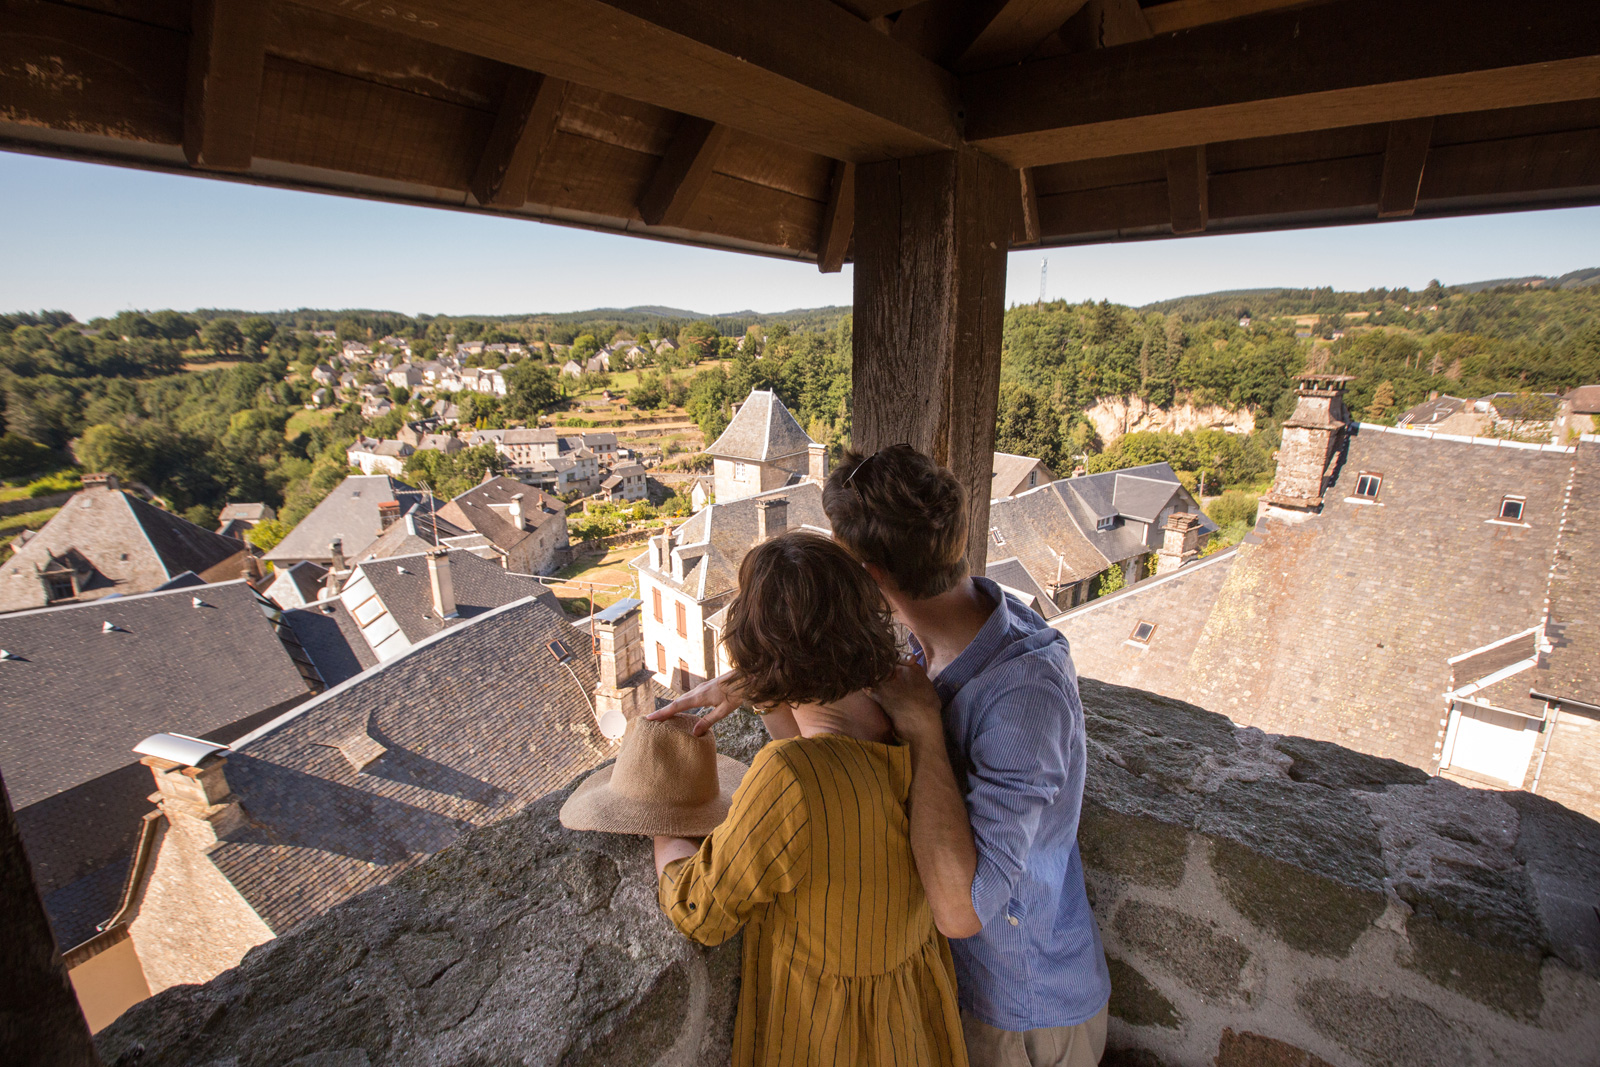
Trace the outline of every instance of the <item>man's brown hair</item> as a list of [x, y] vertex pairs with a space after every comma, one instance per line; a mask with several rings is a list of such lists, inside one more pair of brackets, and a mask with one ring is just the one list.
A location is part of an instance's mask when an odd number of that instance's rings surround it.
[[796, 530], [767, 541], [747, 554], [740, 568], [739, 591], [729, 609], [724, 642], [734, 664], [734, 682], [757, 708], [778, 703], [822, 703], [883, 682], [897, 664], [897, 652], [888, 607], [875, 583], [848, 551], [824, 536]]
[[968, 528], [966, 492], [952, 473], [909, 445], [893, 445], [867, 457], [850, 450], [826, 482], [823, 503], [835, 537], [862, 561], [882, 568], [901, 592], [914, 599], [928, 599], [950, 590], [968, 575], [966, 557]]

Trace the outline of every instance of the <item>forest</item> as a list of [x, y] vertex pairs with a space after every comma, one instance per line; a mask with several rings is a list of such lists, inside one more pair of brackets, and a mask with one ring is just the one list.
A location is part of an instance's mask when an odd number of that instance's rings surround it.
[[[344, 339], [409, 338], [419, 358], [459, 340], [520, 341], [531, 353], [508, 374], [512, 393], [502, 404], [475, 397], [465, 408], [468, 421], [492, 426], [562, 411], [567, 402], [558, 363], [609, 342], [673, 338], [680, 349], [641, 369], [628, 397], [635, 408], [682, 407], [711, 441], [750, 388], [774, 388], [810, 435], [838, 451], [850, 441], [850, 314], [844, 307], [772, 315], [703, 316], [659, 307], [555, 315], [447, 317], [358, 310], [261, 313], [219, 310], [131, 312], [82, 324], [63, 312], [0, 314], [0, 478], [16, 482], [70, 465], [113, 470], [145, 484], [180, 512], [207, 524], [229, 500], [266, 500], [290, 526], [346, 474], [344, 448], [356, 434], [392, 435], [419, 399], [400, 394], [393, 413], [369, 423], [351, 406], [319, 421], [296, 419], [310, 395], [309, 368]], [[1487, 287], [1431, 285], [1423, 290], [1270, 290], [1191, 297], [1136, 309], [1104, 302], [1023, 304], [1006, 313], [997, 448], [1041, 457], [1062, 475], [1080, 465], [1092, 471], [1163, 460], [1214, 487], [1253, 487], [1270, 478], [1279, 425], [1293, 409], [1293, 377], [1307, 370], [1354, 375], [1346, 401], [1357, 417], [1388, 423], [1431, 394], [1558, 393], [1600, 377], [1600, 273]], [[1248, 437], [1212, 431], [1128, 434], [1106, 447], [1083, 412], [1100, 398], [1137, 396], [1160, 408], [1182, 401], [1253, 411], [1257, 430]], [[494, 460], [475, 454], [458, 465], [421, 472], [445, 486], [474, 478]]]

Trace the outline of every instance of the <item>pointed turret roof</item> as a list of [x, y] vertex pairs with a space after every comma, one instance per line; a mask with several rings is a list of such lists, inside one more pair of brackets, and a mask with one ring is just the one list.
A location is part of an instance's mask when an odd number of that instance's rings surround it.
[[765, 462], [806, 452], [812, 441], [775, 393], [769, 390], [753, 390], [722, 434], [706, 451], [711, 456], [757, 462]]

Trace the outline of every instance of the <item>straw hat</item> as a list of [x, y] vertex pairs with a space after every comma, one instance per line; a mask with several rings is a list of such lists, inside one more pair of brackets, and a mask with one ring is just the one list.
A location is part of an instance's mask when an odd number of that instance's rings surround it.
[[560, 822], [569, 829], [645, 835], [707, 836], [724, 820], [730, 808], [732, 796], [748, 767], [744, 763], [716, 753], [713, 735], [693, 736], [691, 719], [677, 716], [660, 722], [637, 717], [629, 721], [615, 762], [596, 771], [580, 784], [560, 810]]

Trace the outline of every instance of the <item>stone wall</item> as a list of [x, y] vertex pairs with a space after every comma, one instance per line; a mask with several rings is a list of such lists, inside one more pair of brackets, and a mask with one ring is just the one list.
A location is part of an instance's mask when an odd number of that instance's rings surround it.
[[[1332, 1065], [1595, 1064], [1600, 1036], [1600, 825], [1534, 796], [1474, 791], [1322, 742], [1270, 737], [1194, 707], [1134, 690], [1085, 681], [1091, 767], [1081, 841], [1114, 982], [1108, 1065]], [[737, 986], [737, 944], [704, 951], [678, 936], [658, 911], [646, 841], [564, 831], [554, 818], [565, 791], [504, 822], [474, 832], [424, 865], [252, 952], [240, 967], [203, 986], [175, 987], [135, 1007], [98, 1037], [108, 1064], [322, 1067], [374, 1064], [725, 1064]], [[718, 733], [722, 749], [746, 759], [764, 736], [753, 718], [739, 715]]]

